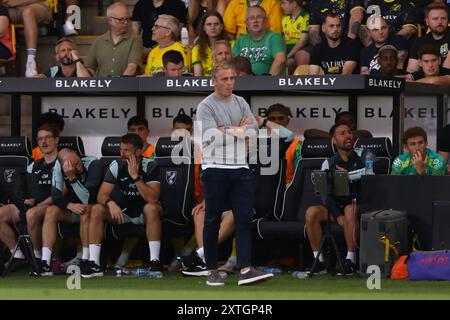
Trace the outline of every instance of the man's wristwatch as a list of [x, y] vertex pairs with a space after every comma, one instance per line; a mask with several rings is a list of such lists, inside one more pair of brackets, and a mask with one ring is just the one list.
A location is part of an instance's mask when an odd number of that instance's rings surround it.
[[134, 183], [138, 182], [138, 181], [142, 180], [142, 178], [140, 175], [134, 179], [132, 179]]
[[75, 64], [79, 62], [82, 64], [84, 64], [84, 61], [80, 58], [74, 61]]

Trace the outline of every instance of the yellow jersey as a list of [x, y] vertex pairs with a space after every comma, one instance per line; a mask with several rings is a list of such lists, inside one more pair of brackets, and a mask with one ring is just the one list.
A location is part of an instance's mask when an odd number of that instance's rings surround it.
[[207, 47], [205, 51], [206, 57], [202, 59], [201, 60], [199, 52], [200, 48], [199, 44], [196, 44], [192, 50], [191, 58], [192, 64], [193, 67], [196, 64], [201, 64], [201, 65], [203, 69], [203, 76], [210, 76], [212, 69], [213, 65], [212, 56], [212, 50], [209, 45]]
[[155, 74], [159, 72], [163, 72], [163, 62], [162, 57], [164, 53], [171, 50], [178, 51], [181, 53], [184, 59], [184, 72], [189, 72], [190, 68], [189, 49], [180, 42], [176, 42], [171, 45], [167, 47], [163, 48], [158, 45], [153, 48], [150, 52], [147, 59], [147, 63], [145, 69], [145, 74]]
[[[247, 9], [250, 5], [249, 0], [231, 0], [226, 9], [224, 15], [224, 22], [225, 28], [228, 33], [236, 36], [236, 38], [243, 34], [247, 34], [246, 27], [246, 17]], [[267, 26], [269, 30], [280, 33], [282, 32], [281, 21], [283, 15], [279, 0], [259, 0], [257, 5], [262, 7], [266, 11], [267, 19]]]
[[302, 34], [309, 32], [309, 13], [302, 9], [295, 19], [289, 15], [283, 16], [282, 21], [283, 36], [287, 46], [295, 46], [302, 36]]

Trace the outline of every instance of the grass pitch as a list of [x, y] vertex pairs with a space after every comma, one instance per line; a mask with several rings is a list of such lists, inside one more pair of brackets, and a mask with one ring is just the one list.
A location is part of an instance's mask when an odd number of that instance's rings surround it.
[[26, 275], [22, 271], [13, 273], [4, 278], [0, 278], [0, 299], [156, 299], [187, 300], [233, 300], [240, 299], [251, 300], [280, 299], [284, 300], [297, 299], [423, 299], [450, 299], [450, 282], [424, 281], [396, 281], [382, 278], [381, 283], [381, 290], [368, 290], [366, 284], [366, 278], [351, 278], [333, 277], [329, 275], [315, 277], [311, 279], [295, 279], [289, 274], [277, 275], [269, 281], [249, 286], [237, 287], [237, 275], [228, 276], [223, 287], [208, 287], [205, 283], [206, 277], [185, 277], [178, 273], [165, 273], [163, 279], [151, 279], [144, 277], [122, 277], [106, 276], [102, 278], [86, 279], [81, 278], [81, 290], [68, 290], [66, 284], [68, 276], [58, 275], [51, 277], [33, 278]]

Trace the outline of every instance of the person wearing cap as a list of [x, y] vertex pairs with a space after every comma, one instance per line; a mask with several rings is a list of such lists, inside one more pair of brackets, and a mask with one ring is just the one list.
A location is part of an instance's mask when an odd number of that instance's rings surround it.
[[157, 20], [154, 24], [152, 30], [152, 40], [156, 41], [157, 45], [150, 52], [147, 59], [147, 63], [145, 69], [145, 75], [150, 76], [164, 71], [163, 56], [167, 51], [173, 50], [178, 51], [183, 55], [184, 61], [184, 72], [188, 72], [190, 69], [190, 65], [189, 52], [187, 47], [177, 40], [180, 36], [180, 23], [176, 17], [169, 15], [159, 15]]
[[35, 78], [44, 78], [67, 77], [91, 77], [90, 72], [85, 68], [83, 60], [79, 57], [79, 53], [76, 45], [72, 39], [66, 38], [62, 38], [56, 42], [55, 49], [55, 57], [57, 64], [46, 70], [42, 73], [36, 75]]
[[378, 62], [379, 49], [383, 46], [388, 44], [394, 46], [397, 50], [397, 68], [402, 70], [408, 54], [408, 44], [405, 38], [394, 34], [390, 34], [389, 27], [384, 17], [374, 16], [369, 18], [367, 24], [372, 41], [371, 45], [362, 49], [360, 56], [360, 70], [361, 74], [373, 74], [380, 70], [380, 66]]
[[403, 75], [407, 73], [406, 72], [397, 68], [398, 64], [398, 51], [396, 47], [392, 45], [385, 45], [379, 49], [377, 58], [380, 69], [378, 70], [374, 69], [370, 71], [372, 75], [391, 76]]

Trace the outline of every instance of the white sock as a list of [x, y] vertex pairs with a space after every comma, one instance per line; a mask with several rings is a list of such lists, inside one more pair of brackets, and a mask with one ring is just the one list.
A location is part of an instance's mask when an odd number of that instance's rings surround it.
[[[21, 259], [25, 259], [25, 257], [21, 250], [19, 249], [21, 248], [18, 248], [15, 253], [14, 256], [14, 258]], [[11, 250], [11, 254], [12, 254], [14, 250]]]
[[161, 242], [159, 241], [150, 241], [148, 242], [149, 246], [150, 256], [150, 261], [155, 260], [159, 260], [160, 250]]
[[51, 249], [47, 247], [43, 247], [42, 250], [42, 260], [46, 262], [49, 267], [51, 264], [51, 259], [52, 253]]
[[356, 263], [356, 256], [355, 252], [349, 251], [347, 253], [346, 259], [348, 259], [352, 261], [352, 263]]
[[83, 247], [82, 250], [82, 254], [81, 259], [84, 260], [89, 260], [89, 247]]
[[231, 256], [228, 258], [228, 262], [233, 265], [236, 266], [237, 262], [237, 257], [235, 256]]
[[40, 250], [34, 250], [34, 252], [35, 258], [40, 259], [42, 259], [42, 251]]
[[[324, 262], [324, 259], [322, 253], [321, 253], [319, 257], [319, 261], [322, 262]], [[315, 258], [316, 258], [319, 252], [320, 251], [313, 251], [314, 257]]]
[[204, 263], [205, 261], [204, 249], [202, 246], [200, 249], [199, 247], [196, 251], [198, 255], [202, 260]]
[[100, 264], [100, 260], [101, 244], [90, 244], [89, 247], [89, 259], [90, 261], [94, 261], [97, 266], [101, 265]]

